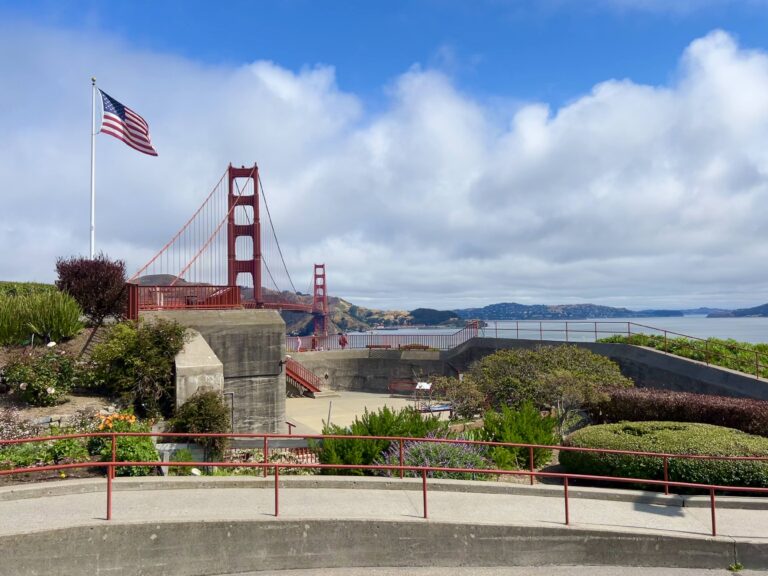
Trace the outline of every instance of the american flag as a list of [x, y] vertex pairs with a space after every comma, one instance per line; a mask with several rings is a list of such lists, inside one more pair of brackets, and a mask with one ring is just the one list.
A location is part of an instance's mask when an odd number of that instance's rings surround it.
[[143, 153], [154, 156], [158, 155], [151, 143], [148, 125], [142, 117], [99, 89], [103, 103], [103, 113], [100, 131], [113, 136], [135, 149]]

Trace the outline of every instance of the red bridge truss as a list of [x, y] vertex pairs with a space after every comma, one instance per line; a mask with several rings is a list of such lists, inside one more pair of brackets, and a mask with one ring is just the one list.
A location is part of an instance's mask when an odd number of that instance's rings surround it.
[[[328, 300], [324, 264], [314, 264], [311, 304], [308, 297], [297, 292], [287, 268], [274, 228], [257, 166], [235, 168], [231, 164], [198, 209], [164, 247], [129, 279], [129, 317], [137, 318], [140, 312], [150, 310], [264, 308], [310, 313], [314, 316], [315, 335], [327, 335]], [[262, 236], [261, 212], [267, 214], [269, 234]]]

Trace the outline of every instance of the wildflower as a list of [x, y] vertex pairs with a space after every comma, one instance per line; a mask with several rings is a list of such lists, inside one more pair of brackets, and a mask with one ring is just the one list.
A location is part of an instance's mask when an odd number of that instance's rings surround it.
[[55, 341], [51, 341], [46, 345], [48, 348], [52, 348], [56, 346], [57, 345]]
[[24, 382], [19, 385], [19, 389], [23, 391], [27, 389], [28, 385], [26, 382]]
[[50, 395], [53, 395], [55, 392], [55, 388], [51, 387], [47, 387], [49, 388], [46, 388], [46, 392]]

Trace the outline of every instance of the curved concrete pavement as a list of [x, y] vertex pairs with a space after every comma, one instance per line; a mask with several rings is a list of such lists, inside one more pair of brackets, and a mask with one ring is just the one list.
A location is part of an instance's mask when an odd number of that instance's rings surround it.
[[428, 481], [428, 520], [422, 519], [423, 505], [420, 479], [281, 477], [280, 516], [275, 518], [273, 480], [253, 477], [204, 478], [127, 478], [114, 481], [113, 521], [105, 521], [105, 480], [77, 480], [0, 489], [0, 547], [4, 574], [154, 574], [175, 575], [244, 573], [255, 570], [392, 566], [532, 566], [546, 564], [722, 569], [739, 560], [747, 569], [768, 569], [768, 517], [765, 500], [718, 498], [718, 538], [709, 537], [711, 517], [707, 498], [670, 496], [628, 491], [571, 489], [569, 526], [565, 526], [562, 487], [486, 482]]

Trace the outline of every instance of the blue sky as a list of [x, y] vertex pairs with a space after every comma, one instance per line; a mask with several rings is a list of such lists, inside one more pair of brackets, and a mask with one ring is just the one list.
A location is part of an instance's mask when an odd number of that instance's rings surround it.
[[364, 305], [391, 308], [478, 306], [500, 301], [549, 304], [583, 302], [633, 307], [752, 306], [768, 301], [768, 234], [763, 226], [768, 183], [768, 0], [604, 0], [348, 2], [291, 1], [167, 2], [0, 1], [0, 164], [6, 208], [0, 212], [0, 243], [21, 246], [0, 259], [0, 279], [51, 281], [56, 256], [87, 252], [89, 80], [95, 74], [104, 89], [148, 118], [159, 156], [151, 161], [100, 135], [97, 146], [98, 246], [136, 270], [176, 231], [229, 163], [259, 163], [283, 247], [299, 287], [307, 285], [313, 261], [327, 263], [330, 291]]
[[136, 48], [179, 55], [211, 64], [235, 65], [256, 60], [270, 60], [293, 70], [321, 64], [334, 66], [339, 87], [377, 101], [390, 81], [415, 64], [446, 70], [462, 89], [486, 97], [505, 95], [524, 100], [544, 100], [559, 106], [607, 78], [632, 78], [635, 82], [655, 84], [668, 82], [681, 52], [694, 39], [716, 29], [728, 30], [746, 46], [768, 46], [768, 3], [761, 0], [506, 0], [323, 1], [311, 0], [209, 2], [204, 0], [89, 2], [65, 0], [2, 2], [8, 14], [56, 26], [122, 38]]

